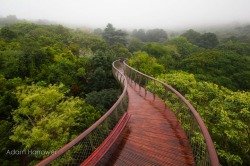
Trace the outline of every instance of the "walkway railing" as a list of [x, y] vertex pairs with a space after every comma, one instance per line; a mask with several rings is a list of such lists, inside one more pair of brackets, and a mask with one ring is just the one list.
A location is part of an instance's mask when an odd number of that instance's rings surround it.
[[74, 165], [78, 166], [92, 154], [103, 142], [110, 134], [116, 125], [123, 115], [127, 110], [128, 103], [127, 86], [127, 81], [123, 73], [118, 69], [122, 63], [118, 60], [112, 63], [112, 71], [114, 76], [120, 84], [123, 89], [123, 91], [119, 98], [116, 102], [101, 118], [85, 131], [72, 141], [63, 147], [54, 154], [45, 159], [36, 165], [40, 166], [50, 164], [53, 165]]
[[161, 98], [170, 108], [174, 112], [186, 134], [188, 138], [193, 154], [196, 165], [204, 166], [208, 165], [217, 166], [219, 165], [219, 161], [212, 140], [208, 131], [204, 123], [199, 115], [192, 105], [176, 90], [170, 86], [163, 82], [147, 75], [127, 65], [127, 64], [124, 60], [125, 70], [125, 74], [129, 79], [129, 81], [132, 86], [139, 86], [139, 91], [143, 91], [146, 97], [149, 93], [146, 92], [149, 91], [154, 94], [152, 100], [155, 100], [155, 95]]

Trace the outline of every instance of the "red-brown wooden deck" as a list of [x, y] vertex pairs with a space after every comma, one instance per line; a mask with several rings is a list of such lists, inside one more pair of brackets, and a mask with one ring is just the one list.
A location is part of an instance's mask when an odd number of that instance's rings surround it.
[[138, 85], [136, 89], [130, 87], [129, 85], [128, 89], [129, 101], [128, 112], [131, 116], [123, 134], [121, 142], [117, 149], [114, 152], [106, 165], [125, 165], [123, 166], [132, 165], [172, 165], [176, 166], [183, 165], [194, 165], [194, 162], [189, 144], [184, 132], [181, 127], [176, 117], [168, 108], [166, 109], [163, 101], [156, 97], [156, 101], [152, 101], [152, 94], [148, 94], [146, 98], [144, 98], [144, 91], [143, 89], [139, 95]]

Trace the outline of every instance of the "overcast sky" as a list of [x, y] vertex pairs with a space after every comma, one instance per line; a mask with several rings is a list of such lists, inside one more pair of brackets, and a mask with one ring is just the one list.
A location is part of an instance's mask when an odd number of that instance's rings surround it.
[[220, 24], [236, 22], [250, 22], [250, 0], [0, 0], [0, 16], [4, 17], [8, 15], [15, 15], [21, 19], [47, 19], [47, 20], [95, 27], [104, 28], [108, 23], [112, 23], [115, 27], [124, 28], [161, 28], [190, 27], [198, 25], [203, 25], [205, 26], [213, 24]]

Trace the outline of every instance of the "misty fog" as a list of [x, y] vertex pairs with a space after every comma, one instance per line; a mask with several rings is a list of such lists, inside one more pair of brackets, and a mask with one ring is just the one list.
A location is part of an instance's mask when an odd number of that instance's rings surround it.
[[111, 23], [120, 28], [164, 28], [166, 29], [185, 28], [227, 24], [232, 23], [250, 23], [250, 12], [249, 8], [250, 4], [250, 0], [170, 0], [62, 0], [4, 0], [0, 0], [0, 17], [5, 17], [9, 15], [15, 15], [21, 19], [33, 20], [38, 19], [44, 19], [64, 24], [78, 25], [95, 28], [100, 27], [105, 27], [106, 23]]

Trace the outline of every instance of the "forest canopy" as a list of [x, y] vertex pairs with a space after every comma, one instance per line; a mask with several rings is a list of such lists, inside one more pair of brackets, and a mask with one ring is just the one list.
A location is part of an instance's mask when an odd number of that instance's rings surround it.
[[190, 29], [180, 35], [170, 35], [167, 31], [158, 28], [145, 30], [140, 29], [129, 32], [116, 28], [110, 23], [103, 29], [96, 29], [92, 32], [79, 29], [72, 29], [59, 25], [46, 25], [20, 21], [13, 17], [8, 17], [0, 28], [0, 122], [1, 135], [0, 140], [0, 164], [5, 165], [33, 165], [47, 156], [11, 156], [5, 153], [9, 149], [38, 149], [57, 150], [86, 129], [109, 109], [118, 98], [120, 91], [120, 87], [112, 75], [111, 66], [113, 61], [118, 57], [129, 58], [129, 64], [142, 72], [162, 80], [175, 88], [183, 94], [199, 112], [210, 132], [222, 165], [247, 165], [249, 160], [250, 106], [250, 34], [250, 26], [244, 26], [236, 33], [214, 32], [200, 32]]
[[[114, 43], [106, 42], [102, 37], [86, 31], [70, 29], [60, 25], [40, 25], [32, 23], [28, 23], [18, 22], [18, 23], [7, 25], [0, 28], [0, 101], [1, 121], [0, 125], [1, 135], [0, 163], [4, 165], [21, 165], [21, 163], [33, 165], [46, 156], [30, 156], [26, 155], [12, 156], [5, 153], [9, 149], [29, 150], [45, 149], [49, 151], [56, 151], [74, 138], [86, 129], [102, 116], [114, 103], [117, 99], [120, 92], [118, 84], [112, 75], [111, 65], [117, 55], [130, 53], [127, 48], [114, 38], [109, 39]], [[105, 95], [104, 101], [99, 101], [97, 97]], [[118, 36], [124, 37], [123, 33], [119, 31]]]
[[[142, 72], [155, 77], [170, 85], [184, 95], [196, 109], [201, 116], [206, 125], [213, 140], [219, 157], [221, 165], [248, 165], [249, 158], [250, 140], [249, 132], [250, 132], [250, 80], [250, 52], [248, 51], [250, 47], [249, 36], [245, 35], [244, 38], [247, 40], [242, 40], [244, 32], [236, 37], [218, 38], [215, 33], [200, 33], [193, 30], [189, 30], [178, 36], [167, 40], [162, 43], [149, 42], [140, 44], [136, 41], [139, 46], [134, 53], [132, 58], [128, 61], [130, 65]], [[166, 101], [170, 107], [175, 105]], [[135, 43], [135, 38], [131, 42]], [[147, 86], [150, 88], [150, 84]]]

